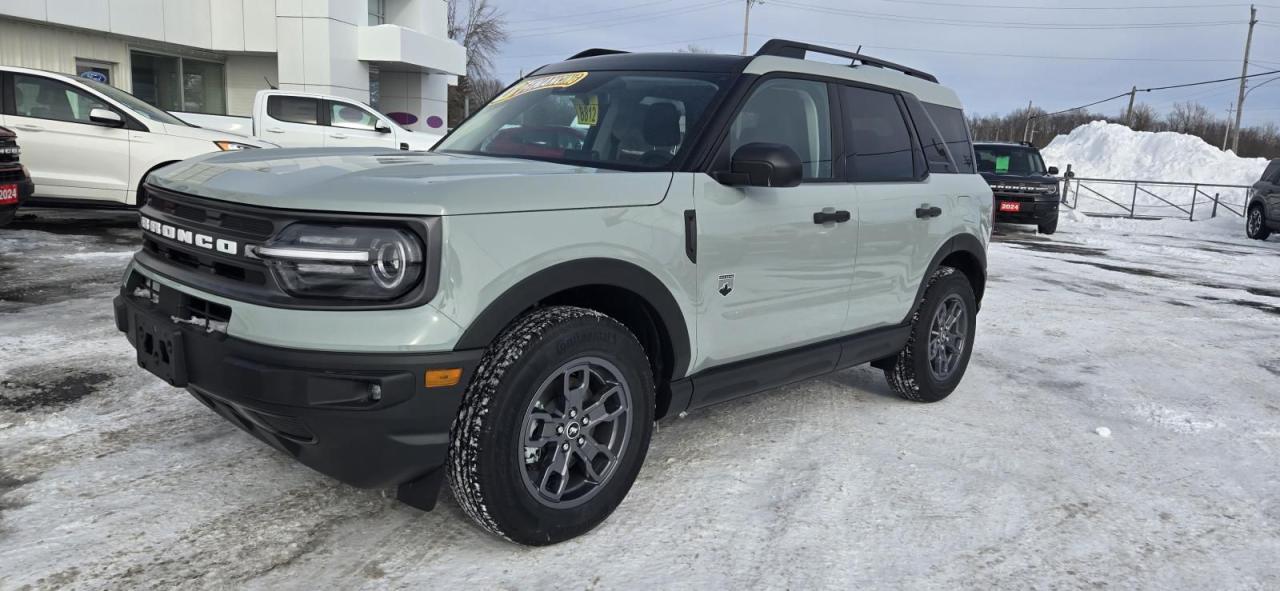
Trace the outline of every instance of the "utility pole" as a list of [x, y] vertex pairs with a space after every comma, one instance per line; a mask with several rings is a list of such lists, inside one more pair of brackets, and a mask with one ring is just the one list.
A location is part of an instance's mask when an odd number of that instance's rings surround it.
[[1221, 149], [1226, 152], [1232, 128], [1232, 115], [1234, 112], [1234, 105], [1229, 105], [1225, 131]]
[[746, 0], [745, 5], [743, 38], [742, 55], [747, 55], [749, 47], [749, 33], [750, 15], [752, 6], [756, 4], [762, 4], [765, 0]]
[[1031, 141], [1031, 129], [1033, 118], [1032, 112], [1033, 102], [1029, 101], [1027, 109], [1027, 118], [1024, 130], [1023, 141], [1027, 142]]
[[1251, 5], [1250, 12], [1251, 13], [1245, 48], [1243, 67], [1241, 80], [1235, 115], [1234, 134], [1234, 139], [1232, 145], [1232, 150], [1238, 154], [1242, 117], [1243, 106], [1245, 98], [1252, 37], [1256, 23], [1258, 24], [1256, 6]]
[[1125, 124], [1132, 128], [1133, 124], [1133, 120], [1132, 119], [1136, 95], [1137, 90], [1136, 85], [1132, 87], [1130, 95], [1128, 106], [1125, 117]]

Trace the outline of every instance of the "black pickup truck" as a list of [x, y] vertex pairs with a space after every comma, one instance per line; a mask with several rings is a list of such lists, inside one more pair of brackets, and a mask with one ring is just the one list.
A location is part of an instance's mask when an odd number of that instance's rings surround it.
[[1053, 234], [1057, 230], [1060, 204], [1058, 171], [1056, 167], [1046, 167], [1038, 149], [1029, 143], [978, 142], [974, 146], [978, 162], [978, 170], [991, 186], [994, 196], [995, 221], [999, 223], [1035, 224], [1041, 234]]
[[20, 203], [33, 193], [34, 186], [24, 166], [19, 163], [20, 151], [16, 139], [16, 134], [6, 128], [0, 127], [0, 226], [4, 226], [11, 222]]

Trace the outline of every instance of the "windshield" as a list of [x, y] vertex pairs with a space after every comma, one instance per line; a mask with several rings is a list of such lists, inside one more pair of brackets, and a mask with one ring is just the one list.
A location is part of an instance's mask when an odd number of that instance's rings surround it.
[[1046, 171], [1045, 165], [1037, 150], [1013, 146], [988, 146], [977, 145], [975, 149], [978, 161], [978, 169], [980, 173], [988, 173], [1022, 175], [1043, 175]]
[[171, 114], [145, 102], [130, 94], [112, 86], [87, 79], [79, 79], [78, 81], [84, 84], [128, 108], [136, 114], [156, 122], [172, 125], [191, 126]]
[[705, 122], [710, 106], [719, 96], [729, 76], [718, 74], [621, 72], [596, 71], [533, 77], [523, 80], [501, 94], [439, 144], [436, 151], [516, 157], [627, 170], [668, 170], [693, 142]]

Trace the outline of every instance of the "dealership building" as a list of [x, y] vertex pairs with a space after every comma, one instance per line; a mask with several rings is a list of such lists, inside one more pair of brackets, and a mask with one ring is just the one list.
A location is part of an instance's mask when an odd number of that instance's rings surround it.
[[250, 117], [256, 92], [271, 88], [344, 96], [365, 102], [418, 130], [443, 129], [447, 123], [447, 90], [466, 69], [465, 50], [447, 37], [447, 8], [445, 0], [0, 0], [0, 65], [20, 66], [68, 73], [105, 81], [167, 111]]

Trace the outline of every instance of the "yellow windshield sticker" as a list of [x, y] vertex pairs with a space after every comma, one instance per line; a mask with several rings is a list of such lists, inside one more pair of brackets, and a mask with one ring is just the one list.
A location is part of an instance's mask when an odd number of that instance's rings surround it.
[[588, 72], [577, 72], [532, 78], [524, 80], [504, 92], [491, 102], [495, 104], [501, 103], [531, 92], [547, 89], [566, 88], [576, 85], [588, 76]]
[[586, 101], [580, 100], [575, 100], [575, 104], [577, 115], [577, 121], [580, 125], [593, 126], [598, 125], [599, 113], [599, 97], [593, 95]]

